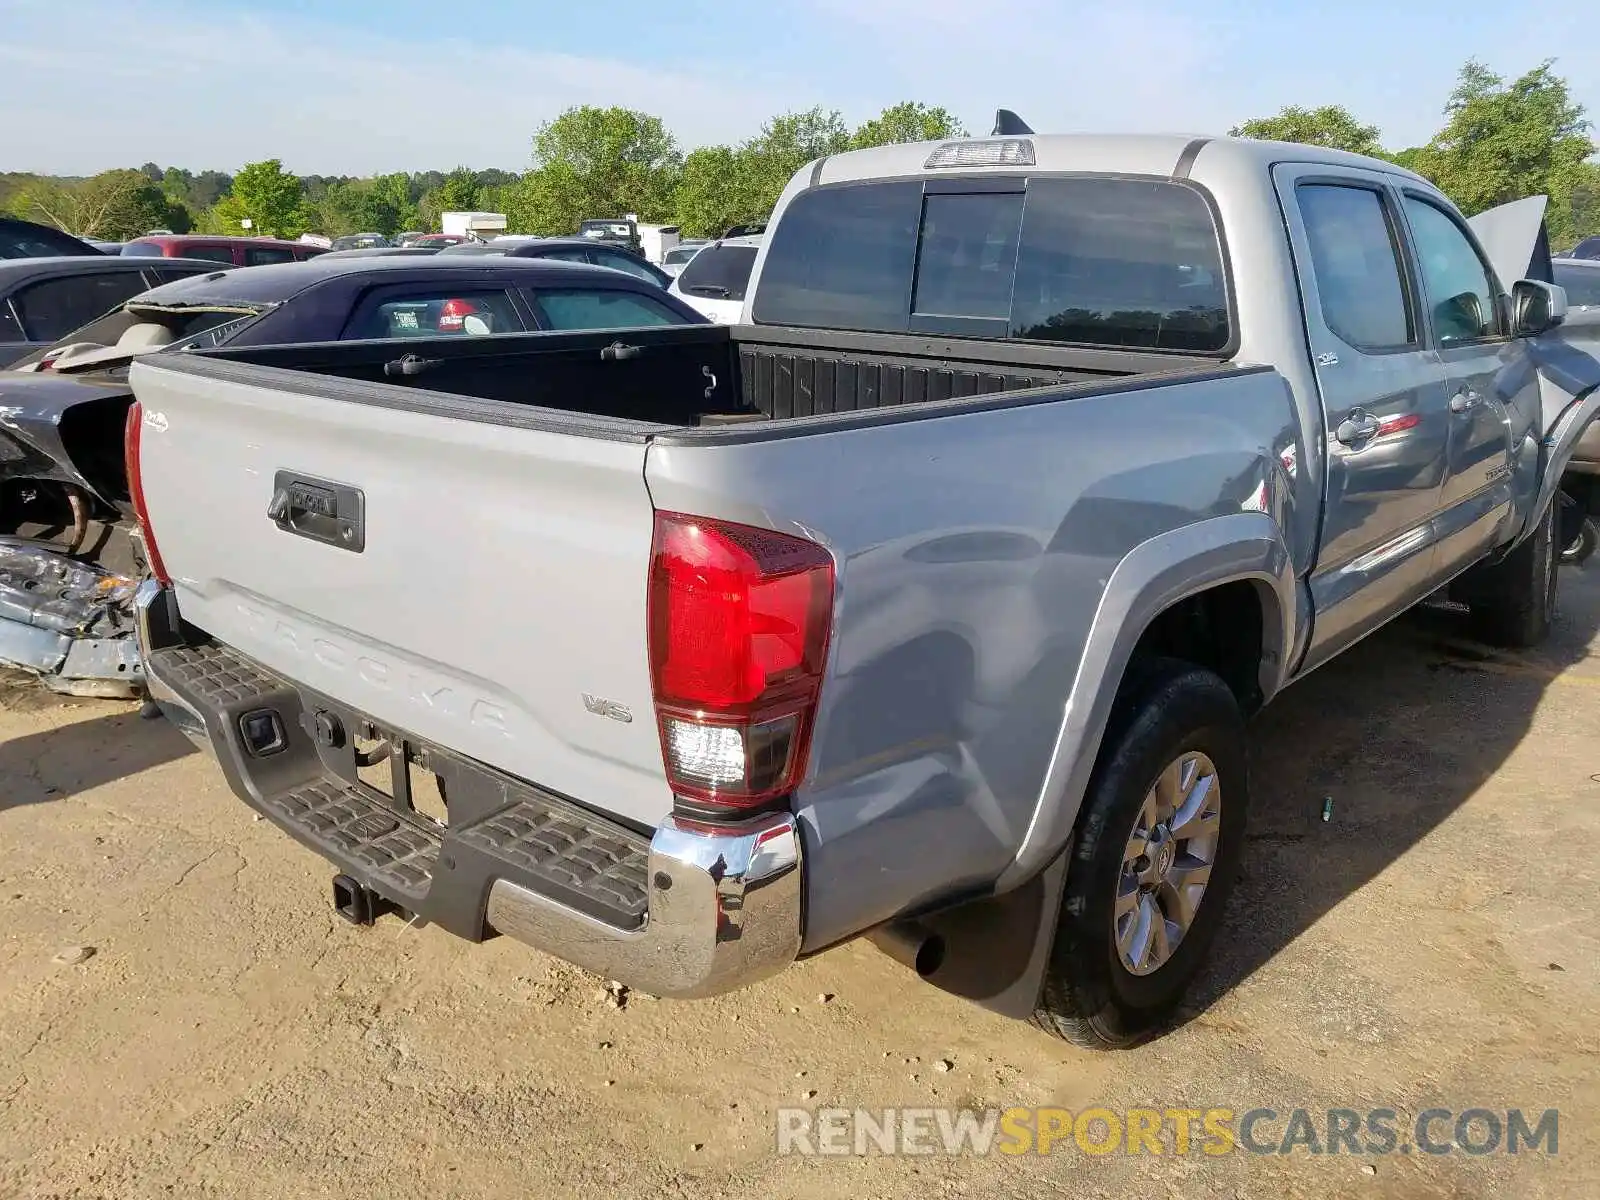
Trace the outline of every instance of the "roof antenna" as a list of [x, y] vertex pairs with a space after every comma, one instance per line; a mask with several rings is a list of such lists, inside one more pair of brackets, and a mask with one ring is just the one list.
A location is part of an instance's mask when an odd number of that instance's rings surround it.
[[1028, 126], [1016, 113], [1008, 109], [1001, 108], [997, 110], [992, 136], [1010, 136], [1033, 135], [1035, 131]]

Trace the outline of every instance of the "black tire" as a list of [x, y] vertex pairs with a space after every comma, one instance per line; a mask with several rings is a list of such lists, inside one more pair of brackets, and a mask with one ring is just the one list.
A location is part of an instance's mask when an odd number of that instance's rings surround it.
[[1580, 566], [1590, 558], [1600, 544], [1600, 532], [1593, 519], [1586, 516], [1582, 520], [1577, 536], [1568, 543], [1561, 553], [1559, 561], [1561, 565]]
[[1519, 649], [1534, 647], [1547, 639], [1555, 614], [1558, 578], [1558, 549], [1556, 545], [1557, 503], [1552, 501], [1540, 516], [1534, 532], [1501, 561], [1476, 572], [1469, 583], [1468, 601], [1473, 634], [1490, 645]]
[[[1215, 673], [1181, 661], [1159, 660], [1125, 682], [1080, 812], [1055, 939], [1032, 1022], [1043, 1030], [1087, 1049], [1117, 1049], [1135, 1044], [1166, 1023], [1202, 964], [1217, 931], [1238, 869], [1248, 808], [1247, 756], [1243, 716], [1229, 687]], [[1220, 826], [1210, 879], [1188, 930], [1165, 963], [1149, 974], [1136, 975], [1122, 963], [1114, 937], [1114, 902], [1126, 846], [1146, 797], [1163, 770], [1187, 751], [1203, 752], [1215, 767], [1221, 795]]]

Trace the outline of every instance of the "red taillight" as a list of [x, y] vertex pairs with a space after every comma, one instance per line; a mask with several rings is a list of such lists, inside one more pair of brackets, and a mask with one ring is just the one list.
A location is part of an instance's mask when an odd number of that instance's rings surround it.
[[468, 301], [459, 299], [449, 299], [442, 303], [437, 320], [437, 329], [444, 332], [460, 331], [464, 326], [465, 318], [477, 312], [476, 307]]
[[140, 453], [143, 416], [141, 403], [135, 399], [129, 410], [125, 426], [125, 466], [131, 503], [142, 533], [147, 561], [154, 578], [163, 584], [171, 583], [160, 555], [149, 518], [143, 490]]
[[793, 789], [803, 776], [831, 623], [835, 565], [829, 552], [814, 542], [753, 527], [671, 513], [656, 514], [649, 591], [649, 637], [654, 696], [669, 781], [676, 795], [713, 806], [743, 809], [761, 806]]

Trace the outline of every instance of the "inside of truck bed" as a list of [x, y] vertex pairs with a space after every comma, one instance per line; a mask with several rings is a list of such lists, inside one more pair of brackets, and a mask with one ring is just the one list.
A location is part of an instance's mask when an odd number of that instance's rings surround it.
[[237, 347], [198, 352], [205, 357], [590, 415], [685, 427], [866, 411], [1065, 384], [1124, 382], [1132, 377], [1218, 367], [1217, 357], [991, 340], [756, 326], [693, 325], [624, 330]]

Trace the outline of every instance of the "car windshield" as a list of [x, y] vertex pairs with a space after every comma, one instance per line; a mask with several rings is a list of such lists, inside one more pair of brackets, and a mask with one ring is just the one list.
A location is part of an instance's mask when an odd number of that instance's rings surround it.
[[683, 293], [717, 299], [743, 300], [757, 253], [757, 247], [712, 245], [695, 255], [678, 277], [678, 289]]
[[677, 265], [689, 262], [701, 248], [698, 244], [694, 246], [677, 247], [667, 251], [662, 260], [664, 265]]

